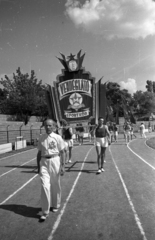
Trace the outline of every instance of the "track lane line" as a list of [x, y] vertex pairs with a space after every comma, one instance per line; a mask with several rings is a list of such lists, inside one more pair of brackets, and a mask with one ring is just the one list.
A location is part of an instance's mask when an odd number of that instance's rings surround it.
[[3, 159], [11, 158], [10, 157], [18, 155], [29, 151], [36, 150], [38, 148], [33, 148], [35, 149], [31, 149], [18, 153], [8, 156], [1, 158], [0, 159], [1, 162]]
[[[24, 184], [18, 189], [13, 193], [10, 195], [9, 196], [8, 198], [7, 198], [2, 202], [0, 204], [1, 205], [8, 201], [8, 200], [21, 190], [28, 184], [36, 177], [39, 175], [37, 174], [28, 181]], [[29, 161], [31, 161], [35, 159], [35, 158], [31, 160]], [[73, 148], [74, 149], [77, 147]], [[25, 162], [24, 164], [26, 164]]]
[[0, 174], [0, 178], [5, 175], [19, 168], [20, 167], [25, 165], [30, 162], [35, 160], [37, 158], [34, 158], [30, 160], [21, 165], [20, 165], [17, 167], [10, 170], [6, 172], [1, 175]]
[[136, 153], [130, 148], [129, 143], [127, 146], [130, 151], [134, 154], [146, 164], [154, 170], [155, 170], [155, 167], [154, 167], [146, 161], [140, 156]]
[[38, 174], [34, 176], [30, 179], [18, 189], [8, 197], [3, 201], [0, 203], [0, 205], [4, 204], [5, 203], [17, 193], [21, 190], [27, 185], [35, 178], [39, 175]]
[[73, 193], [79, 178], [82, 172], [81, 170], [83, 169], [85, 162], [90, 152], [94, 146], [92, 146], [88, 151], [85, 157], [83, 162], [79, 173], [75, 180], [68, 196], [69, 197], [67, 197], [62, 209], [61, 209], [60, 213], [57, 218], [53, 226], [53, 228], [49, 236], [48, 235], [48, 240], [52, 240], [55, 232], [56, 232], [57, 229], [60, 223], [62, 217], [64, 213], [69, 200], [71, 197], [72, 193]]
[[138, 215], [136, 211], [133, 203], [130, 196], [127, 188], [122, 176], [116, 163], [114, 159], [113, 155], [111, 151], [111, 148], [109, 148], [109, 151], [111, 156], [116, 169], [122, 183], [124, 190], [130, 206], [133, 212], [135, 220], [139, 230], [140, 230], [141, 236], [142, 234], [142, 239], [145, 240], [147, 240], [144, 229], [143, 230], [142, 224]]

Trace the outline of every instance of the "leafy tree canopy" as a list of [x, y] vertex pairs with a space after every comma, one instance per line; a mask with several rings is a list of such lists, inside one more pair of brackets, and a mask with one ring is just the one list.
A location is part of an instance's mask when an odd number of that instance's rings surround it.
[[154, 92], [155, 94], [155, 82], [150, 80], [148, 80], [146, 81], [147, 85], [146, 83], [146, 88], [148, 92]]
[[30, 116], [34, 115], [41, 116], [47, 116], [48, 111], [45, 99], [45, 92], [44, 94], [46, 87], [42, 84], [42, 80], [38, 81], [35, 75], [35, 73], [32, 69], [30, 76], [26, 72], [26, 74], [21, 73], [21, 71], [19, 67], [14, 74], [13, 72], [13, 79], [10, 79], [6, 74], [4, 80], [3, 77], [0, 81], [0, 82], [3, 87], [3, 92], [5, 92], [6, 96], [2, 101], [1, 99], [1, 111], [5, 114], [15, 115], [17, 120], [24, 121], [26, 125], [29, 120]]
[[144, 92], [140, 91], [137, 91], [133, 96], [134, 102], [135, 112], [138, 117], [143, 116], [155, 111], [155, 93], [148, 91]]
[[131, 105], [132, 99], [132, 97], [130, 93], [125, 89], [121, 90], [119, 84], [113, 82], [109, 82], [107, 85], [107, 91], [106, 95], [108, 100], [113, 108], [114, 112], [114, 116], [115, 116], [118, 108], [119, 106], [119, 115], [122, 116], [123, 116], [123, 99], [125, 99], [126, 103], [127, 104]]

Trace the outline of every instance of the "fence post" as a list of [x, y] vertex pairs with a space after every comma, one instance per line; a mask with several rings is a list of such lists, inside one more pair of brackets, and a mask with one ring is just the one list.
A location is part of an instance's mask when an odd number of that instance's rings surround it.
[[8, 129], [10, 125], [7, 125], [7, 143], [9, 143], [9, 133]]
[[41, 135], [41, 130], [42, 126], [40, 128], [40, 133]]
[[30, 127], [30, 140], [32, 146], [32, 131], [33, 123]]
[[20, 127], [20, 137], [21, 135], [21, 129], [23, 125], [23, 123]]

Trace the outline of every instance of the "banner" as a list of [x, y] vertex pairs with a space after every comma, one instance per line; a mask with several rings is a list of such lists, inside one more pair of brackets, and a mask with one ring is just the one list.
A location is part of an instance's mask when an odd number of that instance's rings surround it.
[[86, 71], [82, 66], [83, 59], [85, 54], [81, 55], [81, 50], [75, 59], [75, 55], [70, 54], [70, 56], [66, 57], [61, 53], [62, 59], [58, 58], [64, 67], [62, 74], [57, 76], [57, 80], [54, 83], [55, 100], [59, 121], [63, 119], [68, 122], [72, 122], [74, 123], [82, 121], [88, 121], [90, 117], [95, 117], [95, 78], [92, 77], [90, 73]]

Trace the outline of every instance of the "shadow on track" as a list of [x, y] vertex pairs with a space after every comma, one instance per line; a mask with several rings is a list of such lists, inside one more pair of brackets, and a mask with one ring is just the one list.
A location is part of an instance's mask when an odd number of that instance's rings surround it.
[[19, 168], [32, 169], [36, 168], [36, 166], [32, 165], [34, 166], [30, 165], [26, 165], [22, 166], [18, 165], [11, 165], [9, 166], [4, 166], [7, 168]]
[[[96, 164], [98, 162], [96, 161], [85, 161], [85, 164], [88, 164], [86, 163], [91, 164]], [[77, 161], [77, 163], [83, 163], [83, 161]]]
[[[23, 166], [17, 165], [12, 165], [10, 166], [4, 166], [7, 168], [14, 168], [23, 169], [27, 169], [27, 171], [22, 171], [20, 172], [27, 173], [38, 173], [37, 170], [37, 166], [29, 166], [27, 165]], [[28, 171], [28, 169], [33, 169], [30, 171]]]
[[76, 170], [72, 169], [70, 170], [66, 170], [66, 172], [76, 172], [89, 173], [95, 173], [96, 175], [96, 170]]
[[[87, 170], [81, 169], [83, 170], [77, 169], [75, 169], [74, 166], [78, 163], [83, 163], [83, 161], [78, 161], [74, 162], [71, 166], [66, 166], [66, 172], [77, 172], [90, 173], [94, 173], [97, 171], [95, 170]], [[84, 163], [92, 164], [97, 163], [93, 161], [91, 162], [86, 162]]]
[[31, 218], [35, 218], [39, 219], [39, 217], [40, 217], [38, 213], [41, 211], [41, 208], [36, 208], [24, 205], [21, 205], [11, 204], [9, 205], [2, 205], [1, 204], [0, 209], [4, 209], [5, 210], [14, 212], [16, 214], [22, 215], [22, 216]]

